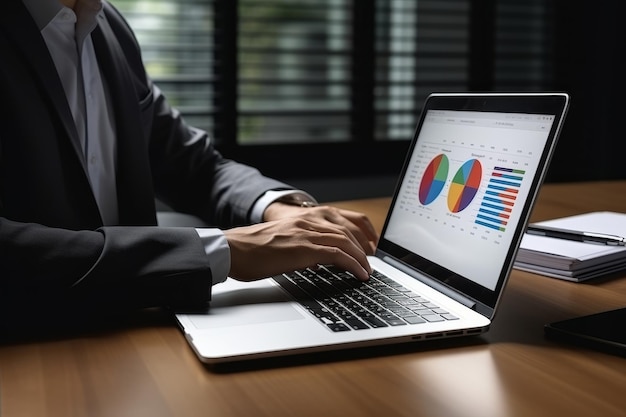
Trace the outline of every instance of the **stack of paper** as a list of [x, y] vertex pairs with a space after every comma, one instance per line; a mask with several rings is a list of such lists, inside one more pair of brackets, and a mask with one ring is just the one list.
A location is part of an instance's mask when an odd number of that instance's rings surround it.
[[[563, 239], [525, 234], [518, 253], [514, 267], [518, 269], [572, 281], [581, 281], [606, 275], [618, 271], [626, 269], [626, 247], [573, 241]], [[585, 214], [567, 217], [537, 223], [535, 224], [572, 230], [626, 236], [626, 214], [611, 212], [593, 212]]]

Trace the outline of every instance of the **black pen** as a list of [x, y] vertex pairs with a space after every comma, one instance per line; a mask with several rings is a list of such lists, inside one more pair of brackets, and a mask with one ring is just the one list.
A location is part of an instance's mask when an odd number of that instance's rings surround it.
[[626, 238], [620, 236], [607, 234], [572, 230], [531, 224], [527, 228], [527, 233], [529, 234], [549, 237], [575, 241], [616, 246], [626, 246]]

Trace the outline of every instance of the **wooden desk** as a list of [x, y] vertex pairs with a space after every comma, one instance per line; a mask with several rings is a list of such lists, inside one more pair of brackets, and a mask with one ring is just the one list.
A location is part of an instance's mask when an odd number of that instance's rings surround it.
[[[246, 417], [271, 416], [377, 416], [464, 416], [468, 417], [539, 416], [626, 416], [626, 359], [550, 342], [543, 337], [543, 326], [545, 322], [626, 306], [626, 276], [577, 284], [514, 271], [492, 328], [486, 335], [472, 339], [429, 343], [424, 345], [380, 348], [292, 359], [283, 359], [218, 372], [204, 367], [192, 353], [178, 329], [166, 317], [144, 318], [141, 325], [129, 323], [115, 330], [54, 340], [0, 345], [0, 413], [1, 417], [28, 416], [134, 416], [242, 416]], [[626, 211], [626, 182], [544, 185], [533, 221], [599, 209]], [[389, 199], [337, 202], [337, 206], [366, 211], [378, 227], [382, 226]]]

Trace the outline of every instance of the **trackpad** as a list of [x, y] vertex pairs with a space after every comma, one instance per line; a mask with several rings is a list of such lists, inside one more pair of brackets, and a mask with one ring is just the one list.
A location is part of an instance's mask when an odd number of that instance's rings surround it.
[[279, 288], [273, 282], [265, 281], [260, 281], [252, 283], [243, 283], [229, 280], [225, 283], [216, 285], [209, 310], [204, 314], [192, 314], [187, 316], [198, 329], [268, 323], [305, 319], [291, 304], [291, 299]]

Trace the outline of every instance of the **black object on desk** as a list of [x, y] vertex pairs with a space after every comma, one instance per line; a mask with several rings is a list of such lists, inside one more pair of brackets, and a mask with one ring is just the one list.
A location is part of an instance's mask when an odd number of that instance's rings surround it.
[[562, 341], [597, 350], [620, 356], [626, 357], [626, 308], [621, 308], [600, 313], [563, 320], [545, 325], [545, 332], [547, 336], [555, 340]]

